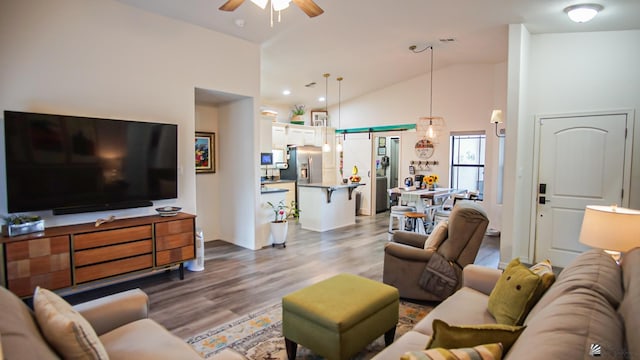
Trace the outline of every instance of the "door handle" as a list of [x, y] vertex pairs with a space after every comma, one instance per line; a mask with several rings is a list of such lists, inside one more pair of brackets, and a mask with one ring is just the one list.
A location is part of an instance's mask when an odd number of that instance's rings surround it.
[[540, 196], [539, 199], [539, 204], [543, 205], [552, 201], [548, 200], [547, 200], [545, 196]]

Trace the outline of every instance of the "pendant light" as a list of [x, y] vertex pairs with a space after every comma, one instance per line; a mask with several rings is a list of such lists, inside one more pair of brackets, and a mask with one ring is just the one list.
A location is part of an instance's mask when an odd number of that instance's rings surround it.
[[[339, 99], [338, 106], [338, 128], [340, 128], [341, 118], [341, 82], [343, 79], [343, 77], [337, 77], [338, 85], [339, 85], [338, 90]], [[339, 138], [340, 137], [337, 137], [336, 146], [336, 151], [338, 152], [342, 152], [343, 150], [343, 146]]]
[[326, 73], [322, 75], [325, 77], [325, 131], [325, 142], [323, 146], [323, 152], [329, 152], [331, 151], [331, 147], [328, 143], [328, 127], [329, 123], [328, 118], [328, 79], [330, 75], [329, 73]]
[[434, 120], [437, 122], [443, 122], [443, 117], [433, 116], [433, 67], [434, 63], [433, 59], [434, 53], [433, 46], [429, 45], [422, 50], [418, 50], [416, 45], [409, 46], [409, 50], [415, 53], [420, 53], [427, 50], [430, 50], [430, 68], [429, 77], [430, 75], [429, 84], [429, 117], [421, 117], [420, 120], [428, 121], [428, 126], [425, 133], [426, 138], [436, 143], [437, 137], [436, 125], [442, 125], [440, 124], [434, 124]]

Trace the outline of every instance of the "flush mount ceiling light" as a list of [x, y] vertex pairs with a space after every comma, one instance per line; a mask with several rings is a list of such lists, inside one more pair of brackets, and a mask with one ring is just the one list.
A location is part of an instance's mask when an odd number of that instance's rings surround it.
[[564, 11], [572, 21], [579, 23], [587, 22], [593, 19], [598, 13], [604, 9], [603, 5], [595, 4], [576, 4], [565, 8]]

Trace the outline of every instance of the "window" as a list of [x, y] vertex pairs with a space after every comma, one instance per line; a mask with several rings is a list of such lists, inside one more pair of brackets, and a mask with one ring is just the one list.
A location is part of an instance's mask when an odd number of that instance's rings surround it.
[[471, 191], [478, 191], [479, 199], [483, 199], [484, 187], [484, 173], [486, 136], [483, 130], [480, 132], [455, 132], [451, 134], [451, 150], [450, 179], [452, 188], [465, 189]]

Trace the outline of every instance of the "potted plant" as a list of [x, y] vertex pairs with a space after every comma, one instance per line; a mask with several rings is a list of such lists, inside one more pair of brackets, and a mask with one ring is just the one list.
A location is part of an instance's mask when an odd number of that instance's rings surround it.
[[26, 234], [35, 232], [44, 231], [44, 220], [42, 220], [40, 216], [20, 215], [12, 215], [4, 218], [6, 225], [7, 232], [8, 236], [14, 236]]
[[293, 200], [288, 207], [283, 200], [275, 204], [271, 202], [266, 202], [274, 212], [274, 219], [270, 224], [270, 229], [273, 240], [272, 247], [273, 247], [277, 244], [281, 244], [285, 247], [286, 238], [288, 230], [288, 218], [299, 218], [299, 210]]
[[291, 111], [291, 123], [294, 124], [304, 125], [304, 119], [303, 115], [305, 114], [305, 105], [299, 104], [301, 105], [295, 105]]

